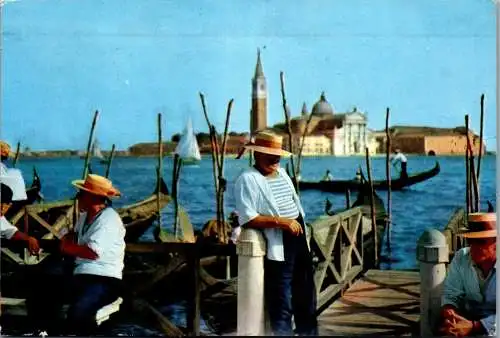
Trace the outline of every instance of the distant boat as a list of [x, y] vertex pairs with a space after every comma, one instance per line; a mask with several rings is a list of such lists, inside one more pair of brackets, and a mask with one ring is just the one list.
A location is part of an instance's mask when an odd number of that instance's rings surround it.
[[[98, 159], [101, 163], [107, 163], [107, 161], [105, 157], [103, 155], [100, 149], [98, 140], [96, 139], [93, 143], [91, 147], [90, 154], [91, 155], [90, 157], [91, 159], [94, 158]], [[79, 152], [80, 158], [85, 159], [86, 152]]]
[[192, 126], [191, 119], [189, 118], [183, 133], [177, 146], [174, 153], [179, 155], [183, 162], [183, 164], [197, 164], [201, 159], [199, 148], [194, 131]]

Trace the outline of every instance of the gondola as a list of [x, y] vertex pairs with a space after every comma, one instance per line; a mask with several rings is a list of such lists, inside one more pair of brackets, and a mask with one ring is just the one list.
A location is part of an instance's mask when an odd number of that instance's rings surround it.
[[[323, 180], [314, 182], [312, 181], [299, 181], [299, 190], [309, 190], [313, 189], [322, 191], [343, 193], [347, 190], [357, 190], [363, 184], [363, 180], [351, 179], [353, 180], [341, 180], [323, 181]], [[436, 162], [434, 167], [427, 171], [409, 175], [406, 179], [401, 178], [391, 179], [391, 190], [401, 190], [416, 184], [427, 180], [439, 174], [440, 170], [440, 166], [438, 162]], [[388, 190], [388, 184], [387, 180], [377, 180], [372, 182], [375, 190]]]
[[[164, 207], [171, 201], [166, 184], [162, 178], [160, 178], [160, 194], [158, 194], [158, 184], [150, 196], [136, 203], [125, 206], [117, 209], [126, 229], [126, 242], [134, 242], [140, 238], [157, 218], [158, 196], [160, 199], [160, 208]], [[64, 228], [71, 228], [73, 221], [73, 199], [68, 200], [45, 203], [29, 207], [29, 212], [33, 214], [48, 224], [57, 232]], [[29, 233], [36, 238], [51, 239], [55, 236], [37, 221], [33, 223], [29, 221]], [[24, 230], [24, 221], [22, 216], [18, 212], [10, 221], [19, 228]]]
[[43, 197], [41, 194], [41, 187], [42, 187], [40, 178], [37, 173], [36, 168], [33, 168], [33, 178], [31, 186], [26, 189], [27, 200], [14, 201], [9, 209], [5, 215], [6, 218], [9, 219], [19, 212], [25, 205], [29, 205], [41, 200]]

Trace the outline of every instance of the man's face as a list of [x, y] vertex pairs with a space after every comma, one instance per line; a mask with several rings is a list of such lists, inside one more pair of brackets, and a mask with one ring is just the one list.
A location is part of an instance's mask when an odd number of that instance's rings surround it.
[[254, 155], [257, 166], [262, 170], [265, 175], [273, 173], [277, 171], [279, 167], [280, 157], [281, 156], [261, 153], [259, 152], [255, 152]]
[[496, 258], [496, 238], [492, 238], [470, 239], [467, 240], [470, 246], [470, 251], [472, 260], [477, 264], [487, 261], [491, 261], [491, 260]]
[[77, 196], [78, 204], [80, 211], [88, 211], [91, 207], [92, 206], [98, 203], [99, 203], [97, 196], [88, 192], [83, 190], [79, 190], [79, 191], [76, 196]]
[[0, 206], [0, 216], [1, 216], [5, 215], [10, 207], [11, 207], [12, 203], [1, 203]]

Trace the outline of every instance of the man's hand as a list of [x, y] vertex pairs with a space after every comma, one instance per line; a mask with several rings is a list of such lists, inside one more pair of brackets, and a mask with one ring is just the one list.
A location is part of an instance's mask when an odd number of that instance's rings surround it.
[[28, 245], [28, 249], [31, 255], [38, 255], [40, 251], [40, 247], [38, 242], [36, 238], [29, 236], [26, 240]]
[[302, 227], [300, 224], [300, 223], [293, 219], [288, 219], [284, 222], [284, 226], [283, 229], [290, 232], [294, 235], [298, 236], [299, 235], [303, 233]]
[[442, 308], [441, 314], [444, 319], [442, 325], [439, 330], [442, 334], [446, 335], [457, 336], [467, 336], [471, 334], [477, 326], [473, 321], [469, 320], [462, 316], [458, 314], [454, 308], [448, 307]]

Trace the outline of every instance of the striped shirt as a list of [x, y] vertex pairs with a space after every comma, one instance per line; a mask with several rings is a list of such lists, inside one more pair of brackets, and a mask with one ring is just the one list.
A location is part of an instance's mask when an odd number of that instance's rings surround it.
[[477, 269], [470, 256], [470, 248], [466, 247], [458, 250], [449, 266], [443, 289], [442, 305], [449, 304], [461, 310], [477, 316], [476, 320], [479, 320], [489, 335], [496, 335], [496, 265], [490, 272], [488, 276], [483, 276]]
[[293, 197], [293, 192], [285, 178], [278, 173], [278, 175], [273, 177], [266, 177], [272, 193], [277, 205], [280, 217], [291, 219], [296, 219], [299, 215], [299, 211]]

